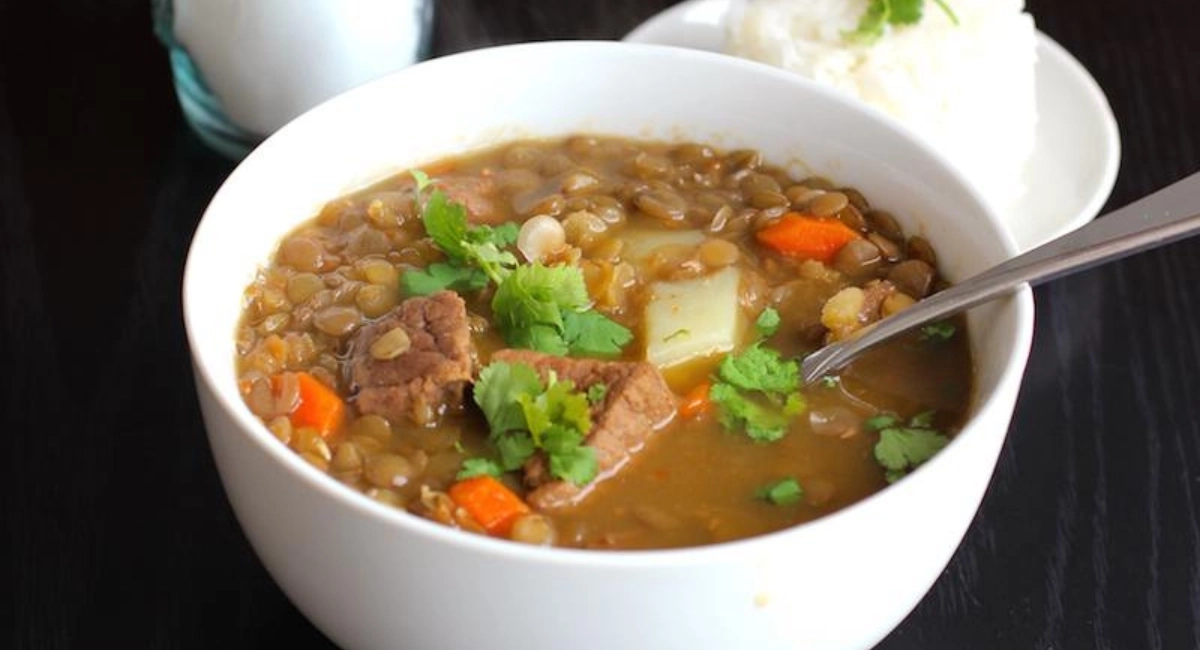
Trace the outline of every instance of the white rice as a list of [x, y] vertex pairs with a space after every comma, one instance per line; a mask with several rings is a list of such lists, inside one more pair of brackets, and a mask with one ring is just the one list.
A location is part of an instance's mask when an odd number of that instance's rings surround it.
[[933, 0], [926, 0], [923, 20], [915, 26], [891, 27], [873, 45], [848, 42], [843, 33], [854, 29], [867, 7], [868, 0], [747, 0], [740, 16], [731, 16], [727, 45], [728, 53], [782, 67], [847, 93], [898, 118], [950, 158], [996, 208], [1003, 212], [1024, 193], [1023, 172], [1034, 146], [1036, 119], [1034, 65], [1037, 57], [1033, 17], [1023, 12], [1024, 0], [946, 0], [960, 21], [956, 26]]

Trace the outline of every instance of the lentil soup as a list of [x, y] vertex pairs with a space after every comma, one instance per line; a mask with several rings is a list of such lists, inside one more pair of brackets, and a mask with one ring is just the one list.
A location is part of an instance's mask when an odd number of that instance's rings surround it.
[[872, 351], [838, 375], [806, 388], [798, 382], [797, 359], [829, 341], [838, 340], [943, 288], [934, 248], [856, 190], [822, 178], [795, 179], [751, 150], [721, 151], [703, 144], [646, 142], [584, 135], [559, 140], [523, 141], [435, 163], [330, 202], [285, 239], [248, 289], [236, 343], [239, 384], [244, 401], [276, 437], [314, 466], [371, 498], [456, 528], [527, 543], [605, 549], [681, 547], [747, 537], [803, 523], [858, 501], [902, 477], [941, 449], [962, 425], [972, 392], [972, 368], [964, 320], [956, 318], [910, 333]]

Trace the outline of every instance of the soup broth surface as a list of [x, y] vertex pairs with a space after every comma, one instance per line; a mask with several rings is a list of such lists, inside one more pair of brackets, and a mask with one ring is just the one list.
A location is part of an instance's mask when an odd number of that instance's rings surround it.
[[[792, 178], [753, 151], [721, 151], [700, 143], [660, 143], [582, 135], [563, 139], [522, 141], [434, 163], [337, 199], [285, 237], [271, 261], [248, 288], [236, 343], [239, 384], [246, 403], [278, 439], [323, 472], [376, 500], [457, 528], [529, 543], [600, 549], [668, 548], [716, 543], [783, 529], [832, 513], [884, 488], [938, 452], [963, 424], [972, 394], [972, 365], [964, 319], [956, 318], [906, 334], [870, 352], [836, 376], [804, 388], [786, 379], [800, 357], [945, 287], [930, 242], [904, 233], [894, 217], [859, 192], [823, 178]], [[498, 416], [478, 403], [499, 381], [481, 387], [481, 372], [520, 365], [538, 377], [546, 393], [530, 392], [522, 426], [497, 433]], [[552, 309], [512, 278], [534, 277], [533, 269], [582, 279], [585, 302]], [[466, 219], [463, 251], [433, 234], [456, 214]], [[586, 401], [591, 428], [577, 430], [555, 405]], [[568, 431], [538, 434], [530, 409], [540, 409]], [[529, 325], [534, 304], [559, 325]], [[509, 457], [516, 442], [534, 446], [518, 465]], [[560, 381], [573, 381], [562, 402], [547, 396]], [[534, 345], [539, 355], [509, 351]]]

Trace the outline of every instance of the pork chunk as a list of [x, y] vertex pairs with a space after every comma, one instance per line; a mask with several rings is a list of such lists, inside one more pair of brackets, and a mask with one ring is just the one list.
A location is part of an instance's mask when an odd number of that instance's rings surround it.
[[[465, 386], [471, 381], [474, 356], [464, 301], [454, 292], [443, 291], [427, 297], [409, 298], [381, 319], [360, 329], [352, 341], [350, 349], [349, 378], [353, 401], [361, 413], [381, 415], [396, 424], [407, 421], [420, 426], [434, 425], [445, 411], [461, 407]], [[372, 344], [396, 328], [403, 329], [410, 343], [407, 350], [390, 359], [377, 359], [371, 352]]]
[[625, 362], [567, 358], [523, 350], [500, 350], [491, 357], [493, 361], [528, 364], [536, 369], [544, 380], [552, 370], [558, 378], [572, 381], [578, 390], [586, 391], [592, 385], [602, 383], [608, 387], [603, 401], [592, 407], [593, 426], [583, 444], [595, 450], [598, 466], [597, 478], [590, 484], [583, 486], [552, 478], [545, 456], [535, 455], [524, 466], [526, 484], [532, 488], [527, 500], [537, 509], [546, 510], [567, 507], [579, 502], [595, 484], [612, 476], [640, 449], [654, 432], [669, 423], [676, 411], [676, 398], [654, 366], [645, 362]]

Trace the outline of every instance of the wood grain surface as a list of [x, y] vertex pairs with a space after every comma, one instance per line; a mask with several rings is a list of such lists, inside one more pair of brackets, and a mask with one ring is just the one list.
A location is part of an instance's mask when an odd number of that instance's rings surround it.
[[[182, 327], [179, 288], [185, 251], [200, 213], [233, 165], [205, 149], [181, 122], [164, 52], [150, 32], [149, 0], [56, 0], [0, 3], [0, 447], [6, 462], [0, 500], [7, 552], [8, 632], [0, 646], [18, 648], [151, 648], [332, 647], [282, 595], [249, 548], [224, 497], [200, 422]], [[1005, 449], [981, 511], [948, 568], [909, 618], [879, 648], [1173, 649], [1200, 646], [1200, 241], [1184, 242], [1047, 285], [1036, 292], [1038, 321], [1032, 357]], [[1194, 0], [1035, 0], [1028, 4], [1040, 28], [1072, 52], [1094, 75], [1113, 104], [1125, 155], [1110, 207], [1123, 204], [1200, 168], [1200, 5]], [[438, 3], [434, 47], [439, 55], [497, 43], [558, 38], [616, 38], [670, 3], [662, 0], [443, 0]]]

